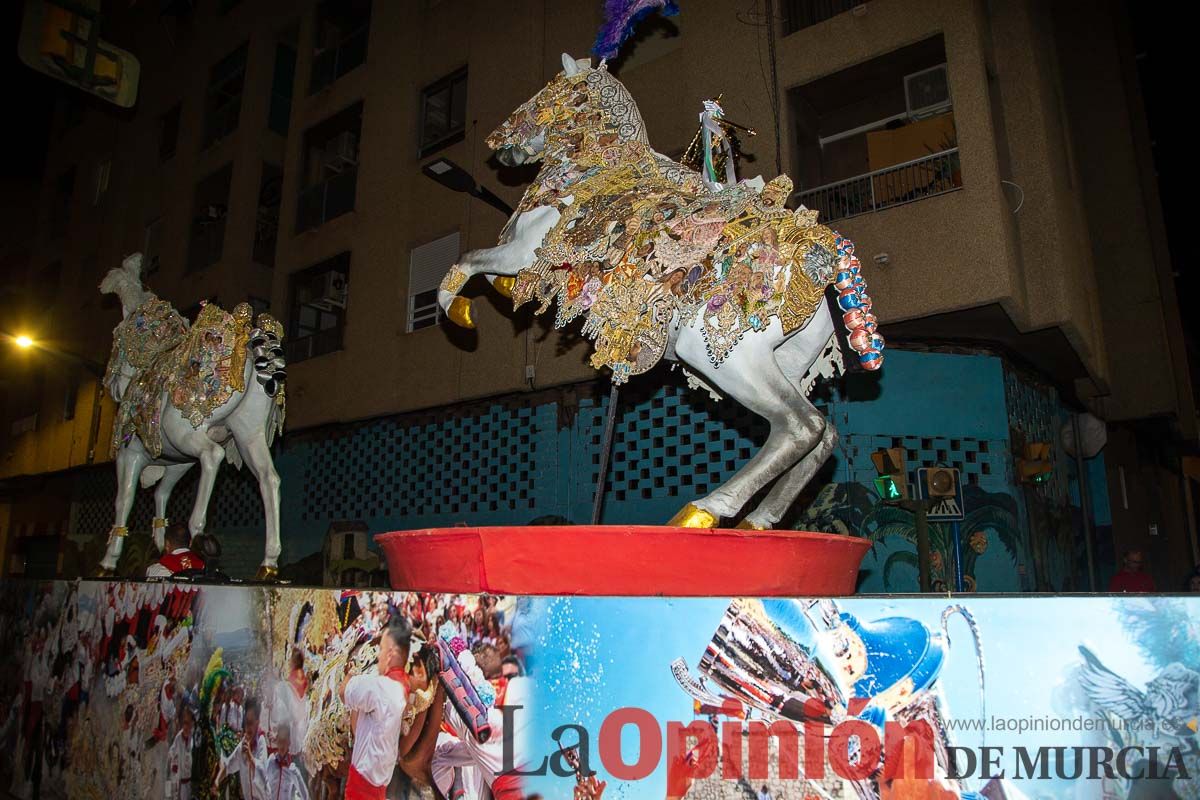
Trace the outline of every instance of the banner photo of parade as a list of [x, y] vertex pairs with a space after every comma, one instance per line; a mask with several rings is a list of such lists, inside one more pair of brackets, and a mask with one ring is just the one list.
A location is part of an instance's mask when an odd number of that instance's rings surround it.
[[541, 598], [532, 604], [537, 675], [527, 787], [543, 797], [768, 800], [978, 798], [1200, 798], [1200, 600], [1190, 597], [1115, 595], [1024, 598], [867, 597], [813, 600], [787, 599]]
[[516, 600], [510, 597], [187, 584], [11, 581], [0, 586], [0, 643], [10, 667], [0, 674], [0, 696], [7, 702], [0, 726], [0, 793], [22, 798], [237, 798], [248, 799], [432, 796], [433, 785], [443, 797], [478, 799], [521, 794], [519, 777], [501, 777], [504, 742], [515, 767], [521, 765], [519, 717], [505, 731], [504, 704], [528, 705], [522, 626]]

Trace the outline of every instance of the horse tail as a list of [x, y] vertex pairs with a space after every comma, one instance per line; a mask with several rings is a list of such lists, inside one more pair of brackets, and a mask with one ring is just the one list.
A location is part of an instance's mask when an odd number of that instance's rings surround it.
[[854, 254], [855, 247], [852, 241], [838, 234], [836, 240], [837, 262], [835, 284], [838, 294], [838, 305], [843, 312], [843, 320], [851, 348], [858, 354], [860, 363], [866, 370], [877, 370], [882, 366], [883, 358], [884, 339], [877, 331], [877, 320], [872, 311], [873, 303], [867, 291], [866, 283], [860, 272], [860, 261]]
[[[941, 618], [942, 629], [948, 645], [950, 644], [950, 635], [948, 629], [948, 624], [950, 617], [956, 614], [960, 615], [967, 623], [973, 638], [977, 661], [981, 709], [981, 717], [986, 725], [987, 718], [986, 711], [985, 676], [985, 668], [981, 634], [978, 624], [972, 613], [963, 605], [956, 604], [947, 607], [942, 613]], [[982, 735], [986, 738], [986, 732]]]

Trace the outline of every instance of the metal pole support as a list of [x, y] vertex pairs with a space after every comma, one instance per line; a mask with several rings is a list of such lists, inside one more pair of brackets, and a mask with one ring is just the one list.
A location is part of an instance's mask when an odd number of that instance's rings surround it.
[[613, 441], [619, 389], [616, 383], [612, 383], [610, 391], [605, 429], [602, 440], [598, 473], [591, 521], [591, 525], [598, 525], [600, 520], [607, 477], [608, 465]]

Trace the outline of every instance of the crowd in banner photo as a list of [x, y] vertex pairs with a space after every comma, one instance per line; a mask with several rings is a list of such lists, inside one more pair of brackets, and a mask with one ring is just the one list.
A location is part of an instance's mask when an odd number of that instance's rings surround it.
[[[431, 796], [426, 787], [435, 782], [444, 797], [516, 797], [521, 787], [502, 775], [506, 742], [515, 767], [523, 761], [520, 731], [505, 731], [504, 703], [527, 704], [524, 650], [511, 642], [516, 606], [512, 598], [320, 589], [288, 589], [93, 582], [9, 583], [0, 592], [0, 643], [20, 667], [0, 674], [0, 697], [8, 701], [0, 730], [0, 786], [18, 798], [213, 797], [233, 799]], [[384, 690], [393, 702], [387, 709], [371, 702]]]

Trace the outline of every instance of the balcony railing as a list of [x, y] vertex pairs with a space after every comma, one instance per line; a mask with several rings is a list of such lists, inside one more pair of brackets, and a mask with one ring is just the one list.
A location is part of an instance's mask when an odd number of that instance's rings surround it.
[[793, 196], [807, 208], [817, 210], [821, 221], [825, 223], [835, 220], [860, 215], [954, 191], [962, 187], [958, 148], [953, 148], [932, 155], [841, 181], [798, 192]]
[[297, 231], [301, 232], [315, 228], [329, 220], [353, 210], [355, 203], [357, 168], [351, 168], [320, 183], [303, 190], [300, 195], [298, 207]]
[[793, 33], [799, 30], [819, 23], [864, 4], [867, 0], [785, 0], [783, 4], [783, 22], [785, 35]]

